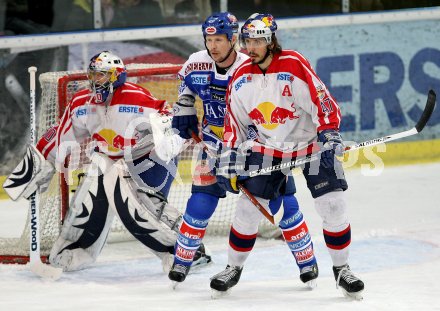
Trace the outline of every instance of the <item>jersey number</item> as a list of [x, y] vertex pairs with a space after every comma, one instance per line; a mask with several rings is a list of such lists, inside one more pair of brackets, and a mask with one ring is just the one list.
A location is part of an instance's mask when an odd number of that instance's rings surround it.
[[331, 102], [329, 98], [327, 98], [320, 102], [323, 114], [324, 113], [329, 113], [333, 111], [333, 107]]

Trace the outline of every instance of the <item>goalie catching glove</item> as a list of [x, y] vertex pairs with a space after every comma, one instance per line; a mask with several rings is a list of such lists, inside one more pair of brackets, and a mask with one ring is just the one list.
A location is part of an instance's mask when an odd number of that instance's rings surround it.
[[29, 145], [27, 148], [26, 153], [24, 158], [7, 178], [3, 185], [4, 190], [10, 197], [14, 201], [22, 197], [27, 199], [36, 191], [42, 192], [46, 191], [55, 171], [53, 164], [46, 160], [42, 154], [33, 146]]
[[156, 153], [159, 158], [167, 163], [179, 154], [185, 147], [185, 140], [175, 133], [171, 127], [172, 117], [168, 115], [159, 113], [151, 113], [149, 116], [152, 130], [154, 143], [155, 147], [154, 148]]

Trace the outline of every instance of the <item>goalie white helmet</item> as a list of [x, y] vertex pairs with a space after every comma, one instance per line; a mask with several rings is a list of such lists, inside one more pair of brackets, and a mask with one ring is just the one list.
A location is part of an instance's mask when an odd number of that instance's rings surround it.
[[97, 54], [91, 58], [87, 73], [91, 88], [95, 95], [98, 102], [104, 102], [110, 93], [112, 93], [114, 89], [124, 84], [126, 80], [126, 68], [121, 58], [109, 51], [104, 51], [98, 54]]

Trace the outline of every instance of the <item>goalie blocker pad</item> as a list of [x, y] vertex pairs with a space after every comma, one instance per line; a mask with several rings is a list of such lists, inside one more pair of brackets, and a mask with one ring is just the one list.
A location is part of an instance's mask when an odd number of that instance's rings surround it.
[[25, 155], [23, 159], [6, 179], [3, 185], [5, 191], [11, 199], [15, 201], [21, 197], [29, 198], [35, 191], [39, 190], [40, 192], [44, 192], [47, 188], [55, 171], [54, 166], [48, 161], [44, 157], [33, 145], [28, 145]]
[[150, 189], [139, 189], [128, 175], [124, 161], [120, 160], [116, 163], [101, 154], [93, 154], [92, 163], [73, 198], [59, 238], [52, 248], [49, 260], [55, 266], [62, 267], [64, 271], [72, 271], [84, 268], [95, 262], [103, 247], [108, 235], [114, 215], [117, 214], [128, 231], [162, 260], [162, 264], [165, 271], [170, 269], [170, 254], [173, 254], [174, 246], [181, 220], [181, 214], [176, 209], [172, 208], [160, 194]]

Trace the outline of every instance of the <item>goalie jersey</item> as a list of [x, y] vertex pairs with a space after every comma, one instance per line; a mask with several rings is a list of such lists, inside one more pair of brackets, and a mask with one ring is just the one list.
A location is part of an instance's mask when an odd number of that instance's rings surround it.
[[206, 50], [192, 54], [178, 73], [178, 77], [181, 81], [179, 92], [179, 97], [183, 95], [192, 95], [195, 99], [197, 94], [202, 101], [204, 113], [202, 123], [202, 127], [204, 135], [204, 140], [211, 140], [214, 142], [223, 137], [223, 130], [225, 111], [226, 106], [225, 101], [227, 86], [235, 69], [245, 61], [248, 57], [244, 53], [237, 52], [237, 58], [231, 67], [227, 70], [226, 74], [221, 74], [217, 72], [215, 61], [211, 58]]
[[154, 148], [153, 139], [149, 140], [147, 136], [151, 134], [151, 128], [148, 114], [165, 110], [166, 101], [155, 99], [149, 91], [135, 84], [127, 82], [114, 90], [113, 96], [107, 100], [107, 105], [101, 102], [97, 103], [92, 93], [88, 88], [75, 94], [57, 125], [49, 129], [39, 140], [36, 148], [42, 153], [44, 157], [52, 162], [63, 163], [65, 158], [70, 152], [77, 151], [80, 143], [84, 142], [87, 138], [91, 138], [91, 148], [107, 155], [112, 159], [118, 159], [124, 157], [124, 150], [129, 146], [134, 146], [145, 137], [140, 148], [134, 148], [131, 156], [136, 159], [150, 152]]

